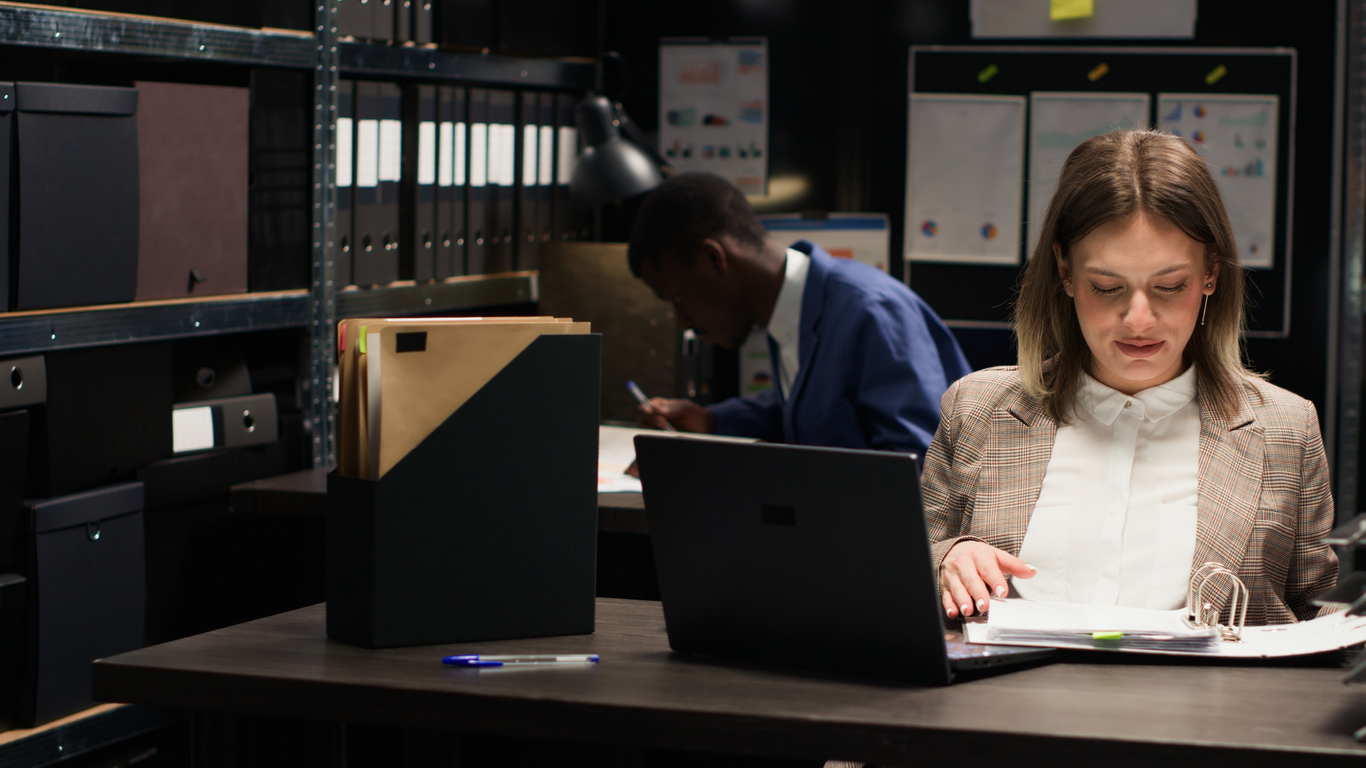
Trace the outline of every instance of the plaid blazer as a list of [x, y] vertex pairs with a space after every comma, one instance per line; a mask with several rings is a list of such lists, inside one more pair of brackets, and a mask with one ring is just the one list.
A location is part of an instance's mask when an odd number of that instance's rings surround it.
[[[1309, 401], [1256, 378], [1245, 378], [1236, 416], [1229, 420], [1209, 408], [1212, 399], [1201, 381], [1196, 392], [1200, 410], [1199, 472], [1196, 543], [1191, 570], [1206, 562], [1219, 562], [1237, 573], [1250, 590], [1247, 624], [1287, 623], [1314, 617], [1320, 610], [1310, 600], [1335, 586], [1338, 569], [1336, 554], [1321, 540], [1333, 527], [1334, 513], [1327, 462], [1315, 409]], [[1026, 393], [1015, 366], [982, 370], [953, 383], [941, 400], [941, 423], [926, 455], [921, 483], [935, 570], [953, 545], [964, 539], [977, 539], [1018, 556], [1047, 468], [1059, 425], [1045, 413], [1041, 400]], [[1214, 598], [1226, 604], [1230, 588], [1224, 587]]]

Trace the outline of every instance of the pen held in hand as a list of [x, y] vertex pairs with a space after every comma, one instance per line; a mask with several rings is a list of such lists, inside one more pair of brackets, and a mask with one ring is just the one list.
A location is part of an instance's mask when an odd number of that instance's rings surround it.
[[[629, 380], [625, 383], [628, 389], [641, 405], [652, 411], [654, 410], [647, 396], [633, 380]], [[660, 415], [664, 420], [664, 428], [666, 431], [675, 432], [676, 430], [661, 413]]]
[[543, 654], [517, 655], [493, 655], [467, 654], [444, 657], [441, 662], [446, 665], [468, 667], [492, 667], [561, 664], [568, 663], [597, 663], [600, 658], [598, 654], [571, 654], [567, 655]]

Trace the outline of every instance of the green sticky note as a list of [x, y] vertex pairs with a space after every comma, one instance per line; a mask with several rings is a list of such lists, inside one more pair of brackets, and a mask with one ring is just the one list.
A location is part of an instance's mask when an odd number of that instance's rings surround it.
[[1205, 81], [1208, 85], [1212, 85], [1216, 83], [1226, 75], [1228, 71], [1225, 65], [1221, 64], [1205, 75]]
[[366, 337], [367, 327], [361, 325], [357, 340], [358, 344], [358, 350], [360, 354], [366, 354]]
[[1057, 21], [1091, 18], [1094, 14], [1094, 0], [1050, 0], [1050, 20]]
[[1093, 640], [1115, 640], [1123, 638], [1123, 632], [1115, 631], [1097, 631], [1092, 633]]
[[977, 77], [978, 83], [984, 83], [988, 81], [997, 74], [999, 73], [999, 68], [995, 63], [990, 64], [978, 73]]

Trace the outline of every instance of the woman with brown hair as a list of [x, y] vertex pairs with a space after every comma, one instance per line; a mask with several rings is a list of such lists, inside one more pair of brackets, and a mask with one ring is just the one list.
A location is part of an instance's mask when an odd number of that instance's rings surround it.
[[983, 370], [957, 381], [942, 398], [940, 425], [926, 456], [922, 485], [945, 611], [950, 618], [986, 612], [991, 597], [1007, 595], [1009, 574], [1018, 597], [1163, 609], [1181, 608], [1191, 573], [1205, 562], [1219, 562], [1235, 572], [1250, 590], [1248, 623], [1284, 623], [1311, 618], [1320, 610], [1310, 601], [1335, 585], [1338, 558], [1321, 540], [1333, 525], [1333, 501], [1317, 416], [1313, 404], [1245, 370], [1239, 349], [1244, 319], [1243, 273], [1226, 213], [1206, 164], [1184, 140], [1156, 131], [1129, 130], [1097, 136], [1079, 145], [1066, 161], [1032, 256], [1024, 270], [1015, 312], [1019, 365]]

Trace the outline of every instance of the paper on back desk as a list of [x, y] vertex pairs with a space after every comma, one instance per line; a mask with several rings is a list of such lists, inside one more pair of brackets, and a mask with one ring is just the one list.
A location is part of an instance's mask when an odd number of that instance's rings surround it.
[[359, 352], [361, 328], [376, 330], [393, 324], [404, 325], [414, 329], [415, 325], [461, 325], [495, 323], [569, 323], [569, 319], [544, 316], [518, 316], [514, 317], [402, 318], [350, 318], [339, 321], [337, 331], [338, 353], [339, 420], [338, 439], [338, 473], [346, 476], [366, 477], [369, 469], [368, 449], [369, 443], [368, 428], [367, 367]]
[[659, 437], [686, 438], [730, 442], [754, 443], [758, 439], [698, 433], [669, 432], [656, 429], [623, 427], [602, 425], [599, 429], [598, 489], [600, 493], [625, 492], [638, 492], [642, 490], [639, 479], [623, 474], [636, 457], [634, 438], [639, 435], [647, 435]]
[[[589, 323], [559, 322], [490, 322], [481, 323], [390, 323], [376, 330], [367, 326], [367, 413], [369, 424], [369, 478], [379, 479], [540, 336], [551, 334], [589, 334]], [[423, 351], [398, 352], [397, 336], [407, 333], [427, 333]]]
[[[1327, 652], [1366, 642], [1366, 616], [1348, 616], [1342, 611], [1293, 624], [1245, 627], [1240, 642], [1223, 641], [1206, 650], [1166, 650], [1151, 648], [1124, 648], [1123, 652], [1178, 656], [1215, 656], [1235, 658], [1275, 658]], [[1057, 640], [1032, 642], [1015, 639], [1008, 642], [991, 639], [989, 622], [1001, 601], [993, 599], [987, 621], [964, 623], [964, 638], [971, 643], [1021, 645], [1088, 650], [1122, 650], [1098, 646], [1089, 640], [1072, 642]], [[1030, 601], [1009, 600], [1019, 608], [1027, 609]], [[1120, 608], [1116, 610], [1151, 613], [1172, 613]], [[1077, 606], [1084, 609], [1115, 608], [1102, 606]]]

